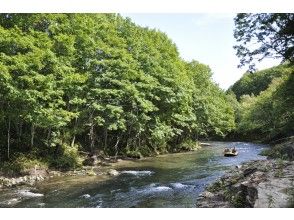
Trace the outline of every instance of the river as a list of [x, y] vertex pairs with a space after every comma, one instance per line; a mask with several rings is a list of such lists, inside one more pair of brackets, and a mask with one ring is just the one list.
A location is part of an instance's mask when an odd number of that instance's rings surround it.
[[[258, 144], [239, 142], [209, 142], [212, 146], [206, 146], [197, 151], [191, 152], [162, 155], [157, 157], [147, 158], [137, 161], [124, 161], [113, 165], [113, 168], [119, 171], [121, 174], [115, 177], [103, 176], [81, 176], [59, 177], [49, 179], [33, 187], [28, 186], [11, 189], [0, 190], [0, 207], [94, 207], [98, 208], [111, 207], [194, 207], [198, 196], [204, 189], [209, 184], [222, 175], [229, 168], [250, 160], [265, 159], [265, 157], [258, 154], [267, 146]], [[224, 157], [222, 153], [224, 148], [235, 146], [240, 154], [236, 157]]]

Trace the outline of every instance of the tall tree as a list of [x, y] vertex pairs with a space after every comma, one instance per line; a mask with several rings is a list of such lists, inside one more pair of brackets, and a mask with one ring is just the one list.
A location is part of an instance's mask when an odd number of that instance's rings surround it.
[[234, 36], [239, 44], [233, 47], [237, 50], [237, 55], [240, 59], [240, 67], [248, 64], [251, 71], [255, 69], [255, 60], [260, 61], [266, 57], [282, 58], [283, 61], [287, 61], [294, 62], [294, 13], [269, 13], [253, 14], [241, 13], [236, 16], [235, 21], [235, 25]]
[[233, 128], [234, 115], [224, 93], [211, 79], [212, 72], [208, 66], [196, 62], [188, 63], [181, 59], [176, 46], [167, 35], [158, 30], [141, 27], [117, 14], [0, 14], [0, 128], [6, 136], [0, 137], [0, 146], [6, 147], [0, 150], [8, 156], [20, 152], [32, 153], [36, 156], [46, 156], [53, 160], [53, 165], [65, 167], [59, 163], [76, 165], [74, 158], [77, 148], [94, 153], [98, 150], [110, 155], [137, 153], [148, 156], [153, 152], [163, 152], [177, 148], [185, 141], [211, 135], [223, 136]]

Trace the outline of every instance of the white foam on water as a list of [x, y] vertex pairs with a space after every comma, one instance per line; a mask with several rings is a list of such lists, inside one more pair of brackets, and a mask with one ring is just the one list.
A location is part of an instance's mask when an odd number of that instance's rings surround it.
[[190, 187], [187, 185], [185, 185], [181, 183], [171, 183], [170, 185], [174, 188], [180, 189], [183, 188]]
[[94, 207], [99, 208], [101, 208], [103, 203], [103, 201], [102, 200], [98, 200], [96, 206]]
[[6, 205], [14, 205], [20, 202], [21, 200], [21, 198], [13, 198], [11, 199], [10, 199], [4, 203], [8, 204]]
[[125, 174], [129, 174], [137, 176], [140, 176], [151, 175], [155, 172], [146, 170], [139, 171], [131, 170], [127, 170], [125, 171], [121, 171], [121, 173]]
[[143, 194], [149, 194], [158, 193], [167, 192], [171, 190], [172, 190], [172, 188], [165, 186], [156, 186], [150, 187], [150, 186], [144, 189], [136, 191]]
[[157, 186], [156, 185], [155, 183], [152, 183], [148, 186], [153, 187]]
[[21, 190], [20, 189], [19, 194], [26, 197], [40, 197], [45, 196], [43, 194], [30, 192], [29, 190]]
[[116, 190], [111, 190], [110, 192], [111, 194], [116, 193], [122, 190], [120, 189], [114, 189]]
[[172, 190], [172, 188], [165, 186], [156, 186], [158, 187], [154, 187], [153, 190], [154, 191], [158, 192], [156, 191], [160, 192], [163, 191], [167, 191]]
[[92, 197], [88, 194], [85, 194], [79, 197], [84, 198], [86, 199]]

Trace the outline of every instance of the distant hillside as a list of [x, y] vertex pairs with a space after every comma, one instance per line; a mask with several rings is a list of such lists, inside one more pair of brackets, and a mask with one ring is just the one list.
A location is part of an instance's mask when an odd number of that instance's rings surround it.
[[255, 72], [256, 73], [245, 73], [234, 85], [229, 88], [229, 90], [233, 91], [236, 96], [237, 99], [239, 100], [242, 95], [249, 95], [254, 94], [255, 96], [260, 94], [260, 92], [266, 90], [274, 78], [277, 78], [291, 73], [291, 69], [293, 72], [293, 68], [292, 70], [290, 66], [291, 65], [285, 64], [277, 66], [271, 68]]
[[[227, 91], [230, 98], [230, 102], [234, 108], [237, 127], [235, 135], [238, 137], [242, 136], [250, 140], [257, 139], [255, 140], [271, 141], [287, 137], [294, 135], [294, 84], [294, 68], [289, 65], [282, 65], [251, 74], [245, 74], [236, 84], [232, 86], [231, 91]], [[235, 99], [239, 99], [239, 102]]]

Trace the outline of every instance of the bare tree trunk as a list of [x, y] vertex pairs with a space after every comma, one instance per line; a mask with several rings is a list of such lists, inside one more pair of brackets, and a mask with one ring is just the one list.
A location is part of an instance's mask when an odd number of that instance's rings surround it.
[[114, 147], [115, 149], [115, 160], [117, 160], [118, 150], [118, 146], [120, 139], [120, 137], [117, 137], [117, 141]]
[[76, 135], [76, 130], [75, 132], [77, 124], [77, 118], [78, 120], [77, 116], [75, 119], [74, 130], [74, 135], [71, 143], [71, 147], [74, 147]]
[[17, 125], [18, 136], [17, 139], [18, 137], [17, 141], [18, 147], [19, 147], [21, 143], [22, 131], [22, 121], [21, 119]]
[[34, 144], [35, 128], [34, 124], [32, 124], [31, 129], [31, 150], [33, 148]]
[[93, 152], [95, 140], [94, 139], [94, 126], [93, 117], [92, 119], [93, 113], [91, 116], [91, 122], [89, 136], [90, 142], [90, 146], [91, 152]]
[[95, 143], [94, 136], [94, 125], [92, 121], [90, 129], [90, 146], [91, 152], [93, 152], [94, 146], [94, 141]]
[[95, 143], [94, 130], [94, 124], [93, 117], [94, 111], [93, 111], [90, 116], [90, 124], [91, 122], [90, 127], [89, 135], [90, 145], [90, 149], [93, 154], [94, 145]]
[[76, 135], [74, 135], [71, 143], [71, 147], [74, 147]]
[[104, 150], [105, 152], [107, 148], [107, 144], [108, 140], [107, 141], [108, 137], [108, 131], [106, 127], [104, 130]]
[[7, 157], [9, 160], [10, 156], [10, 135], [11, 121], [10, 117], [8, 118], [8, 122], [7, 137]]

